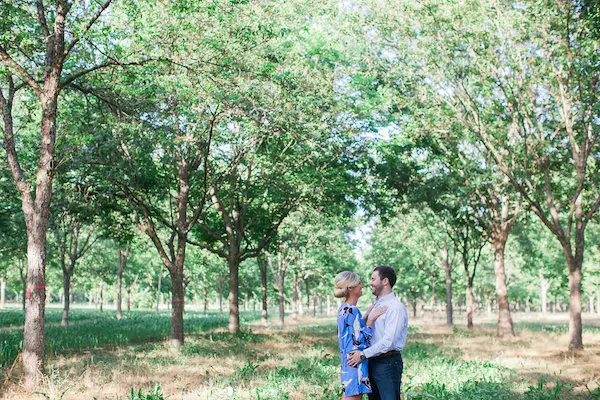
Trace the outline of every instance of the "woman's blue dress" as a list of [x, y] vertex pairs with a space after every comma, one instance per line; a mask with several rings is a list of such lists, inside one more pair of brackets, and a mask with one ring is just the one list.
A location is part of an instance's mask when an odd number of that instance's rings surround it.
[[341, 367], [341, 380], [345, 397], [361, 394], [371, 393], [371, 387], [368, 375], [368, 360], [364, 360], [355, 367], [350, 367], [347, 363], [348, 353], [357, 350], [363, 350], [370, 345], [372, 334], [371, 329], [367, 327], [358, 308], [346, 303], [342, 303], [338, 311], [338, 341], [340, 349]]

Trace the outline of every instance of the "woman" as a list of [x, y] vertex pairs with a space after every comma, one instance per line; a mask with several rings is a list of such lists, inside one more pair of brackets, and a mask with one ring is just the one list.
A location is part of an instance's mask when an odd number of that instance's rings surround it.
[[374, 321], [385, 312], [386, 307], [381, 307], [370, 313], [366, 324], [356, 305], [360, 296], [362, 296], [362, 285], [359, 277], [355, 272], [345, 271], [338, 274], [335, 279], [335, 285], [334, 296], [338, 298], [345, 298], [338, 311], [338, 340], [340, 349], [341, 365], [341, 378], [343, 389], [343, 400], [361, 400], [363, 394], [372, 393], [368, 376], [368, 360], [364, 360], [355, 367], [347, 366], [347, 354], [355, 350], [362, 350], [369, 346], [372, 334], [371, 327]]

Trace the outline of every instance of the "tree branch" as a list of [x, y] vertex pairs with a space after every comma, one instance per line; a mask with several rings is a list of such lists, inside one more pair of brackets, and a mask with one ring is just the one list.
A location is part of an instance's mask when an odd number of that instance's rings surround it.
[[43, 91], [41, 87], [32, 76], [28, 74], [26, 70], [11, 57], [10, 56], [4, 46], [0, 45], [0, 60], [6, 65], [12, 68], [19, 77], [25, 81], [32, 89], [38, 98], [42, 99]]
[[[85, 35], [91, 28], [104, 11], [104, 10], [108, 8], [112, 0], [107, 0], [105, 3], [101, 4], [95, 15], [91, 18], [86, 27], [80, 36], [74, 38], [72, 42], [69, 44], [64, 53], [64, 56], [67, 57], [70, 52], [76, 44], [80, 41], [81, 37]], [[39, 4], [43, 0], [38, 0]]]

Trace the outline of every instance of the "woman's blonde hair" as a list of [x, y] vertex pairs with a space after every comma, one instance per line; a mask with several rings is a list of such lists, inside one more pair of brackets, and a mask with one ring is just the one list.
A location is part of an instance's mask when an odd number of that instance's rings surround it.
[[347, 298], [349, 293], [348, 288], [354, 286], [358, 285], [360, 283], [360, 279], [359, 275], [353, 272], [349, 271], [343, 271], [338, 274], [335, 279], [335, 283], [334, 296], [337, 298]]

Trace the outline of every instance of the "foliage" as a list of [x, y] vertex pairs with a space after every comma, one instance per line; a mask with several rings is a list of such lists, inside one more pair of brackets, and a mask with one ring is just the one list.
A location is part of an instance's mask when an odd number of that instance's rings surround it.
[[160, 386], [157, 385], [154, 389], [145, 393], [140, 388], [137, 392], [132, 388], [127, 400], [165, 400], [160, 390]]

